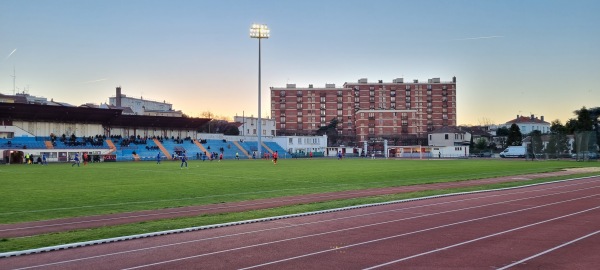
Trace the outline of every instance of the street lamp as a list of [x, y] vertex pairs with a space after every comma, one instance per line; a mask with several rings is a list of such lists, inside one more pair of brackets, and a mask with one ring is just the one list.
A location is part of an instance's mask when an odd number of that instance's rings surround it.
[[250, 31], [250, 38], [257, 38], [259, 42], [258, 59], [258, 138], [258, 158], [262, 158], [262, 143], [261, 139], [262, 131], [261, 108], [261, 39], [265, 38], [269, 38], [270, 32], [266, 24], [252, 24]]

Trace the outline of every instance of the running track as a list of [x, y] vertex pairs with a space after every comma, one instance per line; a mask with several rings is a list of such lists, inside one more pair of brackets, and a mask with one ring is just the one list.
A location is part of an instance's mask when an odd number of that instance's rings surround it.
[[452, 196], [383, 205], [329, 213], [155, 237], [0, 259], [0, 269], [441, 269], [597, 269], [600, 260], [600, 176], [516, 189]]

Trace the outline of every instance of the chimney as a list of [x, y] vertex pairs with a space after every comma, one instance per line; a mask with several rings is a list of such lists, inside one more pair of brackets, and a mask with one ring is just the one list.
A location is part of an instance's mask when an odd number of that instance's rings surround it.
[[531, 120], [534, 120], [535, 119], [533, 114], [531, 114], [531, 118], [530, 116]]
[[120, 87], [116, 87], [116, 105], [117, 107], [121, 107], [121, 87], [119, 86]]
[[544, 121], [544, 116], [542, 114], [541, 119], [541, 121]]

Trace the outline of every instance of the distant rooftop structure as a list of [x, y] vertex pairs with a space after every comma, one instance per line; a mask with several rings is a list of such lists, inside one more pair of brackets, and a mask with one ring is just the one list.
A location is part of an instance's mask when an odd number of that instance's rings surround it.
[[[143, 97], [137, 98], [129, 97], [121, 93], [121, 86], [116, 87], [116, 97], [110, 97], [107, 106], [110, 108], [114, 108], [123, 109], [123, 114], [128, 115], [128, 114], [139, 115], [165, 116], [176, 117], [180, 117], [183, 115], [181, 111], [174, 111], [172, 108], [172, 104], [169, 103], [144, 99]], [[124, 108], [129, 108], [130, 112]]]
[[14, 95], [6, 95], [0, 94], [0, 102], [7, 103], [16, 103], [31, 104], [46, 105], [48, 102], [46, 98], [33, 96], [27, 93], [23, 92], [24, 93], [18, 93]]

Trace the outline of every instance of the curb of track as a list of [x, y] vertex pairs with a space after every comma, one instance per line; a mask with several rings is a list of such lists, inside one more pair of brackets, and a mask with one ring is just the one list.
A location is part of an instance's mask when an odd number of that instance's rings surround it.
[[398, 200], [376, 203], [352, 206], [324, 210], [301, 213], [262, 218], [218, 224], [209, 225], [170, 230], [141, 234], [88, 241], [46, 247], [26, 250], [0, 253], [0, 258], [5, 258], [54, 251], [62, 250], [95, 245], [145, 238], [166, 235], [226, 227], [261, 222], [313, 215], [336, 212], [369, 207], [401, 203], [428, 199], [480, 193], [507, 190], [524, 188], [529, 187], [563, 182], [597, 177], [599, 176], [589, 176], [585, 177], [572, 178], [541, 183], [512, 187], [494, 189], [443, 194], [417, 198]]

